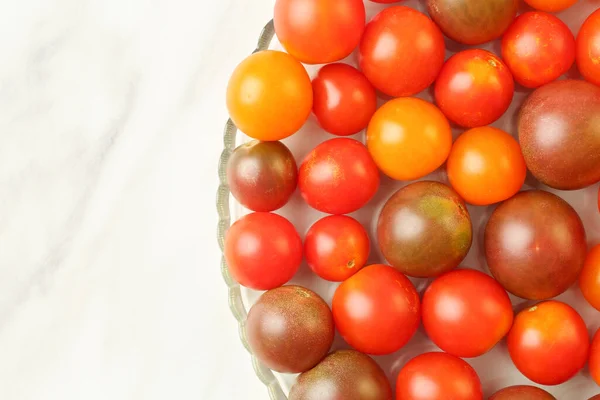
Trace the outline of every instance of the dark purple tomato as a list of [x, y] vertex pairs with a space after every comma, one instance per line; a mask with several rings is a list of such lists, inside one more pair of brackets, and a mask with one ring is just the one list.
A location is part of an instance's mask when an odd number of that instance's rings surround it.
[[521, 192], [503, 203], [493, 212], [485, 228], [484, 243], [486, 259], [491, 273], [508, 292], [525, 299], [538, 300], [552, 298], [566, 291], [577, 279], [585, 261], [587, 251], [586, 236], [582, 222], [575, 210], [565, 201], [552, 193], [538, 190]]
[[520, 144], [528, 168], [538, 180], [551, 187], [563, 190], [581, 189], [600, 181], [600, 87], [584, 81], [572, 80], [562, 80], [545, 85], [534, 91], [525, 102], [519, 115], [518, 128]]
[[273, 211], [284, 206], [296, 189], [298, 176], [296, 163], [292, 154], [288, 148], [279, 141], [265, 142], [254, 140], [236, 148], [231, 155], [227, 165], [227, 180], [232, 194], [243, 206], [251, 210], [264, 212]]
[[392, 391], [389, 383], [383, 371], [374, 360], [362, 353], [352, 350], [342, 350], [331, 353], [314, 368], [300, 375], [290, 391], [289, 400], [392, 400]]
[[273, 370], [286, 373], [299, 373], [309, 370], [322, 360], [329, 351], [334, 337], [334, 324], [332, 314], [328, 306], [322, 298], [310, 290], [299, 286], [283, 286], [265, 292], [251, 308], [248, 314], [246, 326], [246, 333], [248, 341], [253, 353], [264, 365]]
[[488, 400], [556, 400], [556, 398], [549, 393], [544, 390], [534, 386], [522, 385], [516, 385], [518, 386], [513, 386], [502, 389], [493, 394]]
[[422, 181], [408, 185], [396, 192], [386, 203], [379, 217], [377, 231], [377, 236], [380, 248], [387, 261], [401, 272], [414, 277], [429, 277], [436, 276], [453, 269], [466, 257], [472, 242], [472, 228], [470, 216], [464, 202], [454, 190], [440, 182]]
[[519, 1], [515, 0], [427, 0], [427, 6], [429, 14], [446, 36], [460, 43], [474, 45], [484, 43], [499, 38], [509, 26], [515, 17], [518, 9]]

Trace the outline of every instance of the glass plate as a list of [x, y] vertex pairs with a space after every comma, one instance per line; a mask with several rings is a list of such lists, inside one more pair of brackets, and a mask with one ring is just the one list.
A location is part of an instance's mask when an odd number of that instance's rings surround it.
[[[518, 372], [512, 363], [504, 340], [484, 356], [466, 360], [475, 368], [481, 379], [485, 397], [501, 388], [519, 384], [534, 384]], [[224, 149], [220, 158], [219, 171], [220, 184], [217, 196], [217, 207], [219, 215], [218, 234], [219, 245], [223, 251], [224, 234], [232, 222], [248, 213], [230, 194], [226, 177], [226, 164], [235, 146], [250, 140], [228, 120], [224, 132]], [[584, 223], [590, 245], [600, 242], [600, 215], [597, 209], [598, 184], [583, 190], [568, 192], [554, 190], [544, 186], [529, 175], [524, 189], [543, 189], [555, 193], [570, 203], [578, 212]], [[372, 249], [368, 264], [385, 262], [378, 248], [375, 238], [375, 227], [378, 214], [384, 203], [394, 192], [409, 183], [394, 181], [382, 175], [381, 186], [376, 195], [364, 208], [350, 215], [362, 223], [370, 233]], [[440, 350], [425, 336], [422, 326], [408, 344], [398, 352], [385, 356], [372, 357], [383, 367], [393, 387], [399, 370], [409, 359], [423, 352]], [[224, 257], [222, 257], [221, 270], [229, 289], [229, 302], [232, 313], [238, 321], [241, 340], [246, 348], [250, 351], [245, 334], [245, 322], [248, 309], [262, 293], [242, 287], [230, 277]], [[482, 248], [482, 237], [485, 223], [496, 206], [484, 207], [469, 206], [474, 232], [473, 246], [461, 265], [488, 272]], [[282, 141], [291, 149], [299, 165], [306, 154], [320, 142], [336, 137], [323, 131], [312, 115], [300, 132]], [[565, 384], [552, 387], [542, 387], [560, 399], [584, 400], [600, 392], [600, 388], [591, 380], [587, 367]], [[290, 220], [303, 238], [311, 224], [326, 215], [307, 207], [296, 190], [289, 203], [277, 212]], [[271, 400], [284, 400], [297, 375], [275, 373], [262, 365], [253, 355], [253, 365], [258, 377], [267, 386]], [[571, 305], [579, 312], [586, 322], [591, 336], [600, 325], [600, 314], [585, 302], [578, 288], [573, 287], [556, 298]], [[331, 305], [331, 299], [338, 284], [320, 280], [304, 263], [290, 283], [306, 286], [318, 293]], [[580, 0], [576, 5], [558, 15], [576, 35], [582, 23], [592, 11], [598, 8], [598, 2], [594, 0]], [[531, 91], [518, 87], [511, 106], [504, 116], [492, 125], [516, 136], [516, 113], [523, 101]], [[272, 20], [262, 30], [255, 51], [268, 49], [284, 50], [275, 36]], [[389, 5], [377, 4], [366, 1], [367, 20]], [[447, 57], [468, 48], [446, 39]], [[435, 180], [449, 184], [443, 167], [422, 180]], [[511, 296], [515, 312], [535, 303]], [[425, 12], [425, 5], [418, 0], [406, 0], [401, 4]], [[425, 279], [411, 279], [421, 295], [431, 280]], [[497, 40], [478, 47], [499, 54], [500, 44]], [[331, 350], [349, 347], [337, 333]], [[356, 52], [342, 61], [356, 67]], [[416, 96], [432, 102], [430, 89]], [[306, 66], [311, 79], [321, 66]], [[580, 79], [575, 65], [566, 76]], [[364, 143], [364, 131], [351, 137]], [[453, 129], [454, 137], [458, 136], [464, 129]], [[379, 106], [387, 99], [379, 98]]]

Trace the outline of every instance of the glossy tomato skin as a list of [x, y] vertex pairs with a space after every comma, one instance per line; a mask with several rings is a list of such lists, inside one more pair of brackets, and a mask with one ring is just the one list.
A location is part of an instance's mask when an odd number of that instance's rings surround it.
[[575, 60], [575, 38], [567, 25], [554, 15], [542, 12], [528, 12], [518, 16], [505, 33], [502, 39], [501, 47], [502, 57], [511, 71], [515, 80], [520, 84], [528, 88], [536, 88], [555, 80], [568, 71]]
[[[419, 181], [411, 184], [397, 191], [385, 204], [378, 219], [377, 236], [380, 249], [387, 261], [401, 272], [414, 277], [430, 277], [437, 276], [458, 266], [468, 253], [472, 243], [472, 226], [469, 213], [462, 199], [449, 187], [439, 182], [427, 181]], [[421, 227], [415, 230], [415, 226]]]
[[375, 90], [371, 84], [361, 72], [347, 64], [336, 63], [327, 65], [320, 69], [317, 75], [312, 81], [313, 89], [313, 111], [321, 127], [328, 132], [340, 136], [346, 136], [355, 134], [366, 128], [377, 107], [377, 99]]
[[402, 274], [390, 266], [382, 265], [372, 265], [364, 268], [345, 281], [337, 288], [333, 298], [333, 314], [336, 327], [346, 342], [359, 351], [368, 354], [381, 355], [393, 353], [403, 347], [415, 333], [420, 323], [420, 302], [418, 294], [413, 284]]
[[519, 4], [518, 0], [426, 0], [429, 14], [446, 36], [460, 43], [474, 45], [484, 43], [499, 38], [508, 27], [516, 15]]
[[587, 252], [586, 235], [582, 222], [577, 213], [566, 201], [549, 192], [534, 190], [519, 193], [496, 208], [486, 225], [484, 237], [484, 247], [486, 259], [491, 273], [506, 290], [515, 295], [529, 300], [542, 300], [554, 297], [564, 292], [576, 281], [583, 266]]
[[526, 179], [527, 168], [518, 142], [509, 134], [499, 129], [491, 127], [478, 127], [462, 133], [454, 143], [448, 158], [447, 167], [448, 178], [452, 186], [465, 201], [474, 205], [490, 205], [510, 198], [520, 190]]
[[529, 379], [539, 384], [546, 385], [556, 385], [566, 382], [582, 369], [586, 362], [588, 357], [590, 342], [585, 322], [577, 312], [567, 304], [557, 301], [545, 301], [518, 313], [507, 337], [508, 350], [512, 360], [521, 373]]
[[358, 45], [365, 26], [365, 8], [362, 0], [339, 0], [333, 1], [305, 0], [276, 0], [274, 12], [274, 26], [277, 37], [289, 54], [301, 62], [309, 64], [323, 64], [340, 60], [348, 56]]
[[528, 5], [537, 10], [549, 12], [558, 12], [566, 9], [574, 5], [579, 0], [524, 0]]
[[600, 118], [600, 88], [588, 82], [576, 80], [561, 80], [543, 86], [534, 91], [526, 100], [521, 109], [518, 120], [519, 141], [528, 168], [537, 179], [548, 186], [562, 190], [574, 190], [583, 188], [600, 181], [600, 126], [597, 122]]
[[310, 78], [302, 65], [288, 54], [277, 51], [268, 50], [255, 53], [244, 60], [236, 67], [229, 80], [226, 97], [227, 106], [231, 119], [242, 132], [255, 139], [267, 141], [279, 140], [289, 136], [299, 130], [309, 117], [312, 107], [313, 96]]
[[514, 92], [514, 83], [512, 75], [500, 58], [488, 51], [479, 49], [472, 49], [463, 51], [454, 55], [444, 64], [435, 84], [435, 100], [437, 105], [450, 120], [461, 126], [470, 128], [488, 125], [500, 118], [511, 104]]
[[299, 172], [299, 186], [302, 196], [310, 206], [320, 211], [331, 214], [346, 214], [357, 210], [366, 204], [375, 194], [379, 186], [379, 172], [376, 165], [364, 145], [356, 140], [345, 138], [337, 138], [323, 142], [310, 152], [301, 164]]
[[452, 145], [452, 133], [448, 121], [441, 111], [431, 103], [415, 98], [398, 98], [389, 101], [379, 108], [375, 113], [369, 124], [367, 131], [367, 146], [374, 160], [381, 171], [391, 178], [398, 180], [414, 180], [425, 176], [439, 168], [446, 161]]
[[364, 266], [368, 259], [370, 248], [370, 240], [364, 227], [357, 221], [350, 217], [342, 215], [332, 215], [321, 219], [311, 226], [305, 238], [305, 252], [308, 265], [317, 275], [326, 280], [340, 282], [350, 277]]
[[588, 17], [581, 27], [576, 40], [576, 59], [578, 68], [584, 79], [599, 86], [600, 84], [600, 63], [597, 62], [600, 58], [600, 9], [597, 10]]
[[461, 359], [446, 353], [438, 352], [430, 352], [418, 356], [410, 360], [401, 370], [397, 378], [396, 393], [396, 399], [401, 400], [407, 399], [414, 400], [483, 400], [483, 394], [480, 380], [474, 369], [467, 363]]
[[459, 269], [445, 274], [435, 279], [425, 292], [422, 302], [423, 325], [428, 336], [436, 345], [446, 352], [455, 356], [464, 358], [471, 357], [477, 357], [491, 350], [510, 330], [513, 320], [512, 304], [506, 292], [499, 283], [489, 276], [479, 271], [467, 269]]
[[247, 339], [253, 353], [265, 366], [278, 372], [291, 373], [297, 373], [306, 371], [313, 367], [325, 357], [329, 350], [333, 341], [335, 330], [331, 312], [324, 300], [311, 290], [298, 286], [283, 286], [268, 291], [262, 295], [249, 311], [245, 327]]
[[359, 62], [360, 68], [371, 83], [380, 91], [389, 96], [397, 97], [414, 95], [429, 87], [434, 81], [443, 65], [445, 54], [445, 46], [443, 36], [438, 27], [425, 15], [411, 8], [403, 6], [393, 6], [384, 10], [374, 17], [367, 25], [359, 47]]
[[293, 225], [286, 219], [276, 214], [268, 213], [251, 213], [237, 220], [228, 230], [225, 237], [224, 250], [225, 257], [232, 277], [242, 285], [257, 290], [268, 290], [282, 285], [291, 279], [298, 269], [302, 260], [302, 242]]
[[340, 350], [330, 354], [314, 368], [300, 375], [290, 390], [289, 400], [392, 400], [392, 390], [384, 372], [378, 364], [368, 356], [353, 350]]
[[600, 245], [596, 245], [587, 255], [584, 266], [579, 278], [579, 285], [582, 292], [588, 303], [598, 310], [600, 311]]
[[516, 385], [518, 386], [513, 386], [502, 389], [493, 394], [488, 400], [557, 400], [554, 396], [542, 389], [534, 386], [522, 385]]
[[600, 329], [596, 331], [596, 332], [593, 338], [592, 343], [590, 349], [590, 354], [589, 365], [590, 373], [595, 382], [600, 386]]
[[232, 195], [245, 207], [254, 211], [267, 212], [277, 210], [286, 204], [296, 188], [298, 176], [296, 163], [292, 154], [288, 148], [279, 141], [269, 142], [254, 141], [241, 145], [234, 150], [229, 159], [227, 166], [227, 180]]

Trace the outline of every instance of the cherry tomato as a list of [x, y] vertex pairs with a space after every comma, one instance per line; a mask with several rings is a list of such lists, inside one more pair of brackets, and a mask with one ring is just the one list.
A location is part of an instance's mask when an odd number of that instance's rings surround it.
[[405, 345], [415, 333], [420, 323], [420, 303], [418, 294], [412, 283], [402, 274], [390, 266], [382, 265], [372, 265], [362, 269], [345, 281], [337, 288], [333, 298], [332, 309], [336, 327], [346, 342], [360, 352], [378, 355], [393, 353]]
[[488, 205], [508, 199], [518, 192], [524, 183], [526, 176], [526, 165], [518, 142], [506, 132], [492, 127], [482, 127], [472, 129], [460, 135], [454, 144], [448, 158], [447, 169], [448, 177], [452, 186], [465, 201], [474, 205]]
[[600, 245], [596, 245], [588, 254], [583, 268], [579, 277], [579, 283], [581, 291], [588, 302], [595, 308], [600, 311]]
[[337, 63], [327, 65], [321, 68], [313, 82], [313, 111], [321, 127], [330, 133], [342, 136], [353, 135], [366, 128], [377, 107], [377, 99], [375, 89], [361, 72], [346, 64]]
[[529, 379], [539, 384], [546, 385], [558, 385], [572, 378], [578, 371], [582, 369], [587, 360], [590, 343], [586, 325], [582, 318], [573, 308], [566, 304], [558, 301], [546, 301], [538, 304], [517, 314], [512, 327], [507, 337], [508, 350], [511, 358], [518, 370]]
[[508, 66], [517, 82], [528, 88], [536, 88], [557, 79], [571, 68], [575, 59], [575, 39], [567, 25], [554, 15], [542, 12], [527, 12], [517, 17], [505, 33], [502, 39], [501, 47], [502, 57]]
[[331, 215], [318, 221], [310, 227], [305, 240], [305, 253], [309, 267], [321, 278], [331, 281], [342, 281], [350, 277], [364, 266], [369, 255], [370, 245], [368, 234], [361, 224], [351, 217], [340, 215]]
[[418, 98], [397, 98], [386, 103], [376, 111], [368, 126], [367, 135], [367, 147], [380, 170], [390, 177], [397, 180], [414, 180], [429, 174], [438, 168], [446, 161], [452, 145], [452, 134], [450, 126], [446, 118], [440, 110], [432, 104]]
[[590, 356], [589, 363], [590, 373], [595, 382], [600, 386], [600, 329], [598, 329], [594, 336], [590, 349]]
[[574, 5], [578, 0], [525, 0], [526, 3], [533, 8], [541, 11], [552, 12], [558, 12], [566, 9]]
[[492, 349], [510, 330], [513, 320], [513, 314], [512, 305], [506, 292], [499, 283], [489, 276], [479, 271], [467, 269], [459, 269], [445, 274], [433, 281], [424, 294], [422, 302], [423, 325], [428, 336], [436, 345], [446, 352], [458, 357], [477, 357]]
[[235, 222], [228, 230], [225, 237], [224, 254], [232, 277], [242, 285], [257, 290], [266, 290], [278, 287], [290, 280], [298, 269], [302, 260], [302, 242], [293, 225], [286, 219], [276, 214], [261, 212], [257, 212], [246, 215]]
[[365, 27], [365, 8], [362, 0], [339, 0], [331, 1], [309, 0], [276, 0], [274, 12], [274, 23], [275, 33], [287, 52], [303, 63], [312, 64], [319, 64], [328, 63], [340, 60], [348, 56], [358, 45]]
[[438, 352], [430, 352], [418, 356], [410, 360], [401, 370], [397, 378], [396, 393], [396, 399], [401, 400], [483, 400], [483, 394], [480, 380], [474, 369], [467, 362], [449, 354]]
[[312, 108], [313, 95], [310, 79], [304, 67], [290, 55], [282, 52], [269, 50], [255, 53], [247, 58], [238, 65], [229, 80], [226, 97], [227, 105], [231, 119], [242, 132], [253, 138], [266, 141], [273, 141], [282, 139], [291, 135], [301, 128], [309, 116]]
[[410, 96], [420, 92], [430, 86], [437, 76], [444, 62], [445, 52], [444, 38], [440, 30], [426, 15], [406, 6], [393, 6], [384, 10], [374, 17], [367, 25], [359, 47], [359, 62], [360, 68], [372, 84], [380, 91], [390, 96]]
[[255, 211], [267, 212], [277, 210], [286, 204], [294, 192], [297, 186], [297, 166], [291, 151], [282, 143], [278, 141], [264, 142], [254, 140], [238, 147], [232, 152], [227, 165], [227, 180], [232, 195], [246, 208]]
[[600, 213], [600, 189], [599, 187], [598, 196], [598, 209]]
[[578, 68], [581, 74], [586, 80], [600, 86], [600, 8], [590, 15], [582, 25], [578, 34], [576, 44], [576, 57]]
[[518, 385], [507, 387], [498, 391], [491, 396], [488, 400], [558, 400], [553, 396], [544, 390], [534, 386], [522, 385]]
[[500, 118], [511, 104], [514, 92], [514, 83], [511, 73], [503, 62], [495, 55], [485, 50], [473, 49], [460, 52], [450, 58], [444, 65], [435, 83], [435, 101], [444, 114], [451, 120], [457, 124], [466, 127], [475, 127], [488, 125]]
[[375, 194], [379, 186], [379, 172], [376, 165], [363, 144], [355, 140], [346, 138], [337, 138], [323, 142], [310, 152], [301, 164], [299, 172], [299, 188], [304, 199], [312, 207], [323, 212], [333, 214], [346, 214], [357, 210], [366, 204]]

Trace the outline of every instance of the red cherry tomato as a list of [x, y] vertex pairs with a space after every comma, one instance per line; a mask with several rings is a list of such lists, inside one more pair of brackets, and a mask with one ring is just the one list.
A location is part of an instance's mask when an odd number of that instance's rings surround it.
[[342, 136], [355, 134], [366, 128], [377, 107], [377, 99], [375, 89], [361, 72], [346, 64], [337, 63], [327, 65], [320, 69], [316, 78], [312, 81], [313, 91], [313, 111], [321, 127], [330, 133]]
[[401, 370], [397, 378], [396, 397], [399, 400], [483, 400], [483, 395], [480, 379], [474, 369], [467, 362], [449, 354], [438, 352], [432, 352], [420, 355], [409, 361]]
[[350, 277], [364, 266], [369, 255], [370, 245], [368, 234], [361, 224], [351, 217], [340, 215], [332, 215], [324, 218], [313, 224], [306, 235], [305, 244], [305, 253], [309, 267], [321, 278], [331, 281], [342, 281]]
[[534, 382], [544, 385], [558, 385], [572, 378], [578, 371], [582, 369], [588, 358], [589, 338], [585, 323], [581, 317], [573, 308], [566, 304], [558, 301], [545, 301], [522, 311], [515, 317], [514, 323], [507, 337], [508, 350], [512, 360], [521, 373]]
[[420, 303], [418, 294], [412, 283], [401, 273], [389, 266], [383, 265], [372, 265], [364, 268], [342, 283], [336, 290], [333, 300], [332, 309], [336, 327], [346, 342], [359, 351], [365, 353], [379, 355], [393, 353], [405, 345], [415, 333], [420, 323]]
[[299, 188], [304, 199], [312, 207], [323, 212], [333, 214], [346, 214], [357, 210], [366, 204], [375, 194], [379, 186], [379, 172], [365, 145], [355, 140], [347, 138], [337, 138], [323, 142], [310, 152], [301, 164], [299, 172]]
[[358, 45], [364, 29], [366, 16], [363, 0], [339, 0], [331, 1], [309, 0], [276, 0], [274, 12], [274, 26], [277, 37], [289, 54], [303, 63], [314, 64], [328, 63], [340, 60], [348, 56]]
[[424, 294], [422, 302], [423, 324], [426, 332], [430, 339], [440, 348], [450, 354], [460, 357], [477, 357], [492, 349], [510, 330], [513, 320], [513, 314], [512, 305], [507, 293], [498, 282], [489, 276], [479, 271], [467, 269], [460, 269], [445, 274], [433, 281]]
[[596, 245], [587, 255], [584, 265], [579, 277], [579, 285], [582, 292], [587, 301], [595, 308], [600, 311], [600, 245]]
[[542, 12], [527, 12], [517, 17], [512, 24], [504, 34], [501, 45], [502, 57], [508, 66], [517, 82], [528, 88], [536, 88], [555, 80], [568, 71], [575, 60], [575, 39], [567, 25], [554, 15]]
[[512, 75], [504, 63], [495, 55], [485, 50], [473, 49], [460, 52], [450, 58], [444, 65], [435, 83], [435, 101], [444, 114], [452, 121], [464, 127], [478, 127], [488, 125], [500, 118], [511, 104], [514, 92], [514, 83]]
[[595, 382], [600, 386], [600, 329], [598, 329], [593, 339], [590, 349], [590, 356], [589, 363], [590, 373]]
[[549, 12], [558, 12], [566, 9], [574, 5], [578, 0], [525, 0], [526, 3], [532, 7], [538, 10]]
[[578, 68], [581, 74], [586, 80], [600, 86], [600, 8], [588, 17], [581, 27], [576, 40], [576, 57]]
[[286, 219], [276, 214], [261, 212], [256, 212], [245, 216], [236, 221], [226, 233], [224, 254], [232, 277], [242, 285], [257, 290], [267, 290], [279, 287], [291, 279], [298, 269], [302, 260], [302, 242], [293, 225]]
[[444, 38], [440, 30], [426, 15], [406, 6], [394, 6], [384, 10], [377, 15], [367, 25], [359, 46], [359, 62], [361, 70], [373, 85], [382, 92], [390, 96], [410, 96], [420, 92], [430, 86], [437, 76], [444, 62], [445, 52]]

